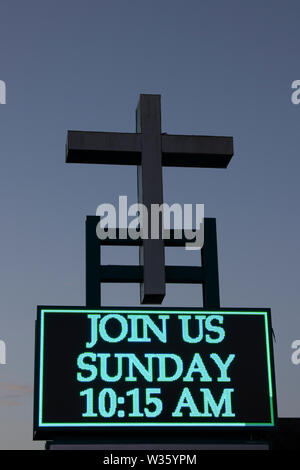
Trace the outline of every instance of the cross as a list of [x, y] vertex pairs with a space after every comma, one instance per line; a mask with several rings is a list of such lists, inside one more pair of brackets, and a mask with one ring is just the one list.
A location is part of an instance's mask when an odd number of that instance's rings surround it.
[[[66, 163], [138, 165], [138, 200], [148, 208], [148, 221], [149, 233], [151, 233], [151, 204], [163, 204], [162, 166], [214, 168], [227, 168], [233, 154], [233, 137], [181, 135], [169, 135], [161, 132], [161, 99], [160, 95], [141, 94], [136, 111], [136, 133], [68, 131], [66, 149]], [[164, 241], [160, 232], [160, 239], [144, 239], [140, 249], [140, 264], [143, 268], [143, 280], [140, 291], [140, 300], [142, 304], [156, 303], [161, 304], [165, 295], [165, 270]]]

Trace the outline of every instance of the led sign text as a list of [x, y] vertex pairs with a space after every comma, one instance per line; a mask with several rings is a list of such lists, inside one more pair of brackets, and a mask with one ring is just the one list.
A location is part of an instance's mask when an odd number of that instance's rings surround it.
[[[86, 308], [41, 308], [39, 312], [38, 331], [39, 342], [38, 361], [38, 378], [37, 428], [71, 427], [77, 429], [86, 427], [90, 429], [102, 427], [195, 426], [274, 426], [275, 413], [273, 372], [269, 312], [265, 310], [248, 311], [219, 309], [215, 311], [200, 309], [195, 310], [171, 309], [129, 309], [105, 308], [94, 310]], [[251, 341], [256, 334], [256, 342]]]

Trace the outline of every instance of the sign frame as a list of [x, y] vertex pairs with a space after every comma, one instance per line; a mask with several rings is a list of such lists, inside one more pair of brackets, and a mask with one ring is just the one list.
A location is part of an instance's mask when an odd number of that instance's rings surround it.
[[[142, 437], [157, 435], [166, 436], [166, 430], [169, 436], [180, 436], [187, 440], [192, 436], [200, 435], [203, 431], [207, 432], [234, 431], [243, 432], [251, 430], [272, 429], [276, 428], [277, 422], [277, 405], [272, 335], [271, 312], [270, 308], [214, 308], [152, 307], [113, 307], [107, 306], [103, 307], [69, 306], [37, 306], [37, 313], [35, 343], [35, 369], [34, 392], [34, 440], [54, 439], [68, 437], [87, 438], [104, 436], [108, 438], [112, 436], [122, 438], [131, 436]], [[175, 313], [205, 313], [209, 314], [216, 313], [237, 315], [243, 313], [247, 315], [263, 315], [266, 339], [266, 353], [268, 376], [268, 382], [270, 413], [271, 418], [269, 422], [257, 423], [206, 423], [178, 423], [173, 425], [169, 423], [161, 424], [159, 422], [133, 425], [129, 423], [106, 425], [102, 423], [95, 425], [80, 423], [46, 423], [41, 419], [43, 404], [41, 403], [43, 394], [41, 388], [43, 380], [41, 376], [41, 368], [43, 349], [43, 334], [45, 311], [54, 311], [64, 313], [70, 312], [85, 313], [132, 312], [149, 314], [154, 312], [170, 314]]]

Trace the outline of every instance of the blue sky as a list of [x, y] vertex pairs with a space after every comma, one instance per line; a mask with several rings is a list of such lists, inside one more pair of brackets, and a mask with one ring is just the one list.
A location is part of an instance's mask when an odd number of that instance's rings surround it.
[[[84, 225], [86, 215], [94, 215], [99, 204], [106, 202], [116, 203], [120, 195], [128, 195], [130, 203], [136, 202], [136, 169], [131, 167], [80, 165], [66, 165], [64, 153], [67, 129], [132, 132], [135, 128], [135, 109], [140, 93], [157, 93], [162, 95], [162, 129], [171, 134], [233, 135], [235, 154], [227, 170], [164, 168], [164, 202], [204, 203], [206, 216], [217, 218], [221, 305], [225, 307], [271, 307], [276, 341], [274, 345], [279, 416], [299, 416], [299, 367], [291, 363], [291, 342], [300, 338], [299, 296], [299, 152], [300, 107], [291, 103], [291, 83], [299, 78], [299, 1], [204, 1], [152, 0], [68, 1], [11, 1], [1, 2], [0, 27], [0, 80], [6, 81], [7, 103], [0, 106], [0, 174], [1, 200], [0, 288], [1, 294], [0, 337], [7, 344], [7, 365], [0, 365], [0, 449], [41, 448], [45, 443], [32, 443], [32, 401], [34, 342], [34, 325], [37, 305], [84, 305]], [[106, 286], [103, 290], [103, 304], [108, 305], [139, 305], [139, 286]], [[198, 287], [168, 286], [165, 306], [199, 306], [201, 299]], [[104, 252], [104, 263], [136, 263], [139, 256], [135, 250], [110, 250]], [[197, 253], [167, 251], [167, 263], [197, 263]]]

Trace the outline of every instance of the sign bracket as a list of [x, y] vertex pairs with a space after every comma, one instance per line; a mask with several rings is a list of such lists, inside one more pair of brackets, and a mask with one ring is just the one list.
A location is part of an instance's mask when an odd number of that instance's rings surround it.
[[[101, 283], [142, 283], [144, 273], [142, 266], [122, 265], [101, 265], [101, 246], [141, 246], [142, 242], [141, 238], [134, 240], [128, 237], [124, 239], [119, 237], [119, 229], [116, 229], [116, 239], [108, 238], [101, 241], [97, 236], [96, 229], [97, 225], [100, 220], [100, 216], [87, 216], [86, 221], [86, 305], [89, 307], [101, 307]], [[203, 293], [203, 308], [219, 308], [220, 304], [216, 226], [216, 218], [204, 218], [204, 236], [205, 242], [201, 250], [202, 266], [165, 266], [165, 273], [166, 283], [195, 284], [201, 284]], [[170, 230], [170, 240], [164, 240], [164, 246], [183, 247], [188, 240], [184, 236], [180, 239], [174, 239], [174, 230]]]

